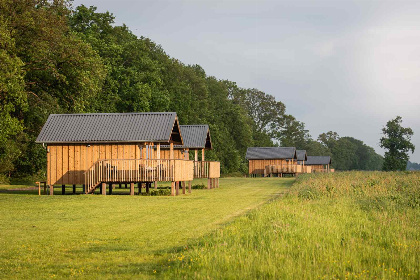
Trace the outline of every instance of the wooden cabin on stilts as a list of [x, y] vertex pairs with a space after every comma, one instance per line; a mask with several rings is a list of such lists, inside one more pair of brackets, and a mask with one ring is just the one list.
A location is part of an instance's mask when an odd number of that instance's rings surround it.
[[297, 172], [297, 155], [295, 147], [249, 147], [246, 154], [246, 158], [249, 162], [249, 175], [252, 177], [260, 177], [258, 176], [269, 177], [275, 176], [282, 177], [286, 174], [290, 174], [294, 177]]
[[[47, 184], [50, 188], [50, 194], [54, 194], [54, 186], [61, 186], [64, 195], [66, 185], [71, 185], [75, 191], [75, 185], [83, 185], [83, 193], [89, 194], [99, 188], [100, 192], [105, 195], [108, 184], [108, 194], [112, 194], [112, 184], [130, 184], [130, 195], [134, 195], [136, 183], [140, 192], [143, 185], [148, 190], [153, 182], [162, 181], [171, 181], [171, 194], [174, 195], [178, 193], [176, 186], [183, 182], [191, 182], [194, 177], [194, 161], [174, 158], [174, 145], [184, 145], [182, 134], [176, 113], [172, 112], [163, 112], [161, 113], [66, 114], [50, 115], [36, 141], [43, 144], [47, 152]], [[161, 145], [169, 145], [168, 158], [161, 158]]]

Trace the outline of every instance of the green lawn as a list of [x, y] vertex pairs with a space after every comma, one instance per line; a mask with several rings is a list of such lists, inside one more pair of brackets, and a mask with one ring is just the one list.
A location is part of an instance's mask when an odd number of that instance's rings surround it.
[[[91, 195], [73, 195], [37, 196], [37, 190], [6, 190], [21, 188], [23, 186], [0, 186], [0, 204], [2, 211], [0, 218], [0, 278], [69, 278], [148, 278], [160, 275], [168, 267], [167, 262], [174, 252], [184, 249], [185, 244], [189, 244], [213, 232], [227, 222], [286, 191], [295, 179], [267, 178], [263, 179], [225, 178], [220, 180], [220, 188], [209, 190], [193, 190], [193, 193], [176, 197], [156, 197], [116, 195], [111, 196]], [[56, 194], [61, 193], [61, 188], [57, 188]]]

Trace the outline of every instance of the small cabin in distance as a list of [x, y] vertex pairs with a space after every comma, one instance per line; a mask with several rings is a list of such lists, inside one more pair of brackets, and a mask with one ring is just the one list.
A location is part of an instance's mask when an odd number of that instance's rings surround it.
[[246, 158], [249, 162], [249, 176], [270, 176], [274, 174], [281, 176], [284, 174], [290, 174], [294, 175], [297, 171], [297, 164], [296, 166], [297, 156], [296, 149], [293, 147], [249, 147], [246, 154]]
[[305, 163], [306, 166], [310, 166], [312, 169], [312, 173], [322, 172], [326, 173], [333, 172], [335, 170], [330, 168], [331, 161], [331, 157], [329, 156], [307, 156], [307, 160]]
[[[134, 183], [144, 183], [148, 184], [158, 181], [172, 181], [172, 194], [175, 195], [175, 182], [193, 181], [193, 161], [174, 160], [174, 145], [184, 145], [177, 115], [173, 112], [158, 113], [66, 114], [50, 115], [36, 141], [46, 146], [47, 154], [47, 183], [50, 187], [50, 194], [53, 194], [54, 185], [62, 185], [64, 190], [64, 185], [84, 185], [84, 193], [92, 193], [98, 186], [104, 195], [106, 183], [130, 183], [130, 194], [134, 194]], [[160, 144], [169, 144], [169, 159], [160, 159]]]

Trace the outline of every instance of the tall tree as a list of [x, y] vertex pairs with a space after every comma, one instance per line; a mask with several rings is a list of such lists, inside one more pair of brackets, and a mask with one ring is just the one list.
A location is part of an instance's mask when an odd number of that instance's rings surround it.
[[320, 134], [318, 138], [318, 141], [324, 145], [326, 147], [331, 150], [333, 149], [336, 143], [340, 138], [337, 132], [329, 131], [330, 132]]
[[295, 147], [299, 149], [306, 149], [307, 145], [311, 139], [308, 130], [305, 129], [305, 124], [297, 120], [291, 115], [284, 115], [283, 118], [278, 125], [277, 130], [273, 133], [275, 138], [280, 142], [281, 146], [286, 147]]
[[8, 26], [10, 22], [8, 19], [0, 15], [0, 103], [0, 174], [14, 170], [14, 162], [21, 153], [16, 138], [22, 134], [24, 127], [22, 120], [23, 114], [27, 109], [27, 96], [25, 90], [23, 66], [24, 65], [20, 58], [15, 55], [15, 43], [12, 37], [12, 31]]
[[386, 149], [383, 167], [383, 171], [406, 170], [408, 160], [409, 160], [408, 152], [414, 153], [415, 147], [411, 142], [411, 137], [413, 134], [413, 130], [410, 128], [406, 128], [402, 127], [402, 117], [398, 116], [395, 119], [388, 121], [386, 125], [382, 130], [384, 136], [380, 138], [380, 146], [385, 149]]

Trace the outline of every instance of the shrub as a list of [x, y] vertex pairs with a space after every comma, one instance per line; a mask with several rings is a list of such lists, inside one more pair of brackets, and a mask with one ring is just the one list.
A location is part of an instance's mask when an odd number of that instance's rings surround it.
[[197, 185], [192, 185], [191, 189], [192, 188], [193, 189], [205, 189], [208, 187], [203, 184], [195, 184]]
[[158, 189], [151, 189], [150, 188], [149, 193], [142, 192], [141, 195], [146, 196], [167, 196], [171, 195], [171, 190], [166, 188], [160, 188]]

